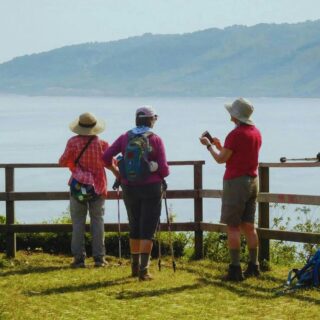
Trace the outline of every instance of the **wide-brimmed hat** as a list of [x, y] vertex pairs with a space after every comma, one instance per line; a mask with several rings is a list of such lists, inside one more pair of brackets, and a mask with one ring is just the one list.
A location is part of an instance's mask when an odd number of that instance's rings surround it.
[[155, 110], [152, 106], [145, 105], [140, 107], [136, 110], [136, 116], [140, 118], [147, 118], [157, 116], [157, 114]]
[[254, 110], [254, 108], [251, 102], [246, 99], [242, 98], [238, 98], [231, 104], [225, 104], [225, 107], [230, 114], [232, 116], [238, 120], [246, 124], [250, 125], [254, 125], [254, 123], [250, 118]]
[[95, 115], [91, 113], [87, 112], [82, 114], [78, 117], [78, 118], [71, 123], [70, 123], [69, 127], [71, 131], [80, 135], [96, 135], [104, 131], [105, 129], [105, 121], [100, 119], [97, 119]]

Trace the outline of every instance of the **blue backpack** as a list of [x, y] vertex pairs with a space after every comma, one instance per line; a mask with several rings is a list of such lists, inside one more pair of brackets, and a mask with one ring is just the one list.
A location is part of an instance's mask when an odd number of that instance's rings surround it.
[[132, 131], [128, 131], [128, 142], [123, 156], [120, 161], [118, 161], [119, 170], [120, 170], [121, 177], [126, 179], [130, 182], [136, 182], [143, 181], [150, 173], [148, 156], [152, 149], [149, 142], [149, 137], [153, 134], [150, 132], [146, 132], [142, 134], [134, 134]]
[[318, 249], [313, 256], [310, 256], [305, 265], [302, 269], [293, 269], [289, 272], [287, 281], [286, 285], [290, 287], [296, 288], [315, 287], [319, 287], [320, 281], [320, 249]]

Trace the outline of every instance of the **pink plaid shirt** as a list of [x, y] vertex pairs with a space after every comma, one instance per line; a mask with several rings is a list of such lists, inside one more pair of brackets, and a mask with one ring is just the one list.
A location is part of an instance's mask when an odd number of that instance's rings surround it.
[[74, 162], [90, 138], [92, 136], [84, 136], [78, 135], [69, 139], [64, 152], [59, 160], [59, 166], [69, 167], [72, 173], [69, 181], [69, 185], [73, 177], [81, 183], [93, 185], [96, 193], [100, 195], [107, 196], [107, 180], [102, 157], [103, 153], [107, 150], [109, 145], [106, 141], [100, 140], [97, 136], [93, 139], [81, 157], [77, 165], [74, 164]]

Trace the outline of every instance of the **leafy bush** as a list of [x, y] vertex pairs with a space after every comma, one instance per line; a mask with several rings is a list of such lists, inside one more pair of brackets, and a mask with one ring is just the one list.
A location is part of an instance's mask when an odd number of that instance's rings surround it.
[[[17, 250], [36, 251], [42, 251], [48, 253], [54, 253], [71, 254], [70, 246], [71, 244], [71, 233], [65, 232], [59, 233], [19, 233], [16, 235], [17, 241]], [[171, 254], [170, 249], [169, 232], [161, 232], [161, 235], [154, 240], [154, 244], [152, 252], [152, 257], [158, 257], [159, 241], [160, 239], [161, 253], [163, 256]], [[172, 235], [173, 250], [176, 257], [180, 257], [184, 255], [185, 248], [189, 242], [188, 234], [175, 232]], [[105, 238], [106, 254], [114, 256], [119, 256], [119, 240], [118, 233], [106, 233]], [[129, 233], [121, 233], [121, 251], [122, 257], [130, 257], [129, 238]], [[50, 221], [45, 221], [42, 223], [71, 223], [69, 211], [66, 211], [59, 217]], [[91, 256], [92, 252], [91, 245], [92, 241], [90, 233], [85, 233], [85, 245], [87, 254]], [[3, 252], [6, 250], [6, 245], [5, 234], [1, 233], [0, 236], [0, 251]], [[5, 223], [5, 217], [0, 216], [0, 223]]]
[[[315, 232], [320, 233], [320, 219], [318, 218], [319, 210], [319, 206], [308, 206], [304, 206], [295, 208], [294, 211], [296, 214], [296, 219], [298, 223], [293, 225], [291, 217], [287, 217], [288, 211], [288, 206], [275, 203], [270, 205], [271, 208], [275, 210], [277, 214], [273, 219], [273, 223], [272, 228], [280, 230], [290, 230], [300, 232], [306, 232], [311, 233]], [[316, 251], [316, 244], [305, 243], [303, 244], [292, 244], [291, 242], [283, 241], [276, 241], [271, 241], [270, 250], [271, 261], [280, 264], [290, 264], [296, 261], [303, 262]]]
[[[211, 232], [207, 232], [204, 236], [204, 256], [209, 259], [214, 261], [223, 262], [230, 262], [229, 251], [227, 241], [227, 235], [223, 233]], [[244, 261], [246, 256], [246, 241], [242, 236], [241, 241], [241, 250], [240, 248], [241, 256], [241, 261]]]
[[[17, 250], [41, 251], [49, 253], [57, 253], [70, 254], [71, 233], [47, 233], [17, 234]], [[276, 209], [277, 213], [273, 218], [273, 224], [271, 228], [282, 230], [292, 230], [302, 232], [316, 232], [320, 233], [320, 218], [313, 216], [314, 211], [320, 208], [313, 206], [313, 210], [306, 206], [298, 207], [294, 210], [298, 214], [296, 219], [298, 223], [293, 226], [291, 217], [286, 216], [288, 210], [285, 205], [271, 204], [271, 208]], [[292, 244], [292, 242], [271, 240], [270, 245], [270, 251], [271, 261], [277, 264], [290, 264], [296, 261], [305, 261], [307, 257], [315, 251], [315, 244]], [[226, 235], [214, 232], [204, 232], [204, 256], [210, 260], [224, 262], [229, 262], [229, 254]], [[182, 257], [193, 258], [194, 252], [194, 243], [193, 232], [172, 232], [172, 239], [174, 254], [177, 257]], [[161, 232], [160, 235], [156, 234], [152, 254], [153, 259], [159, 256], [159, 244], [160, 240], [161, 256], [171, 255], [170, 244], [170, 236], [168, 232]], [[106, 251], [108, 255], [119, 256], [119, 241], [117, 233], [106, 233], [105, 237]], [[121, 249], [122, 257], [130, 257], [129, 241], [129, 237], [128, 233], [121, 233]], [[67, 209], [59, 218], [43, 223], [71, 223], [69, 211]], [[246, 241], [242, 237], [241, 244], [241, 261], [247, 260]], [[91, 255], [91, 238], [90, 234], [85, 234], [85, 240], [86, 250], [89, 256]], [[5, 251], [5, 234], [0, 233], [0, 252]], [[0, 224], [5, 223], [5, 217], [0, 215]]]
[[[28, 233], [24, 234], [17, 234], [17, 250], [37, 251], [41, 251], [49, 253], [57, 253], [70, 254], [71, 233]], [[105, 241], [106, 251], [108, 255], [117, 256], [119, 255], [119, 240], [118, 233], [105, 233]], [[174, 253], [176, 257], [183, 257], [184, 249], [188, 241], [186, 235], [177, 232], [173, 237], [173, 243]], [[129, 240], [129, 233], [121, 233], [121, 251], [122, 257], [130, 257]], [[161, 252], [162, 256], [172, 254], [170, 253], [169, 236], [162, 234], [161, 239]], [[85, 236], [85, 245], [87, 253], [90, 257], [92, 253], [91, 246], [92, 240], [91, 235], [86, 233]], [[158, 256], [158, 240], [155, 239], [152, 254], [153, 258]]]
[[[186, 247], [190, 244], [190, 233], [175, 232], [171, 234], [172, 239], [172, 243], [174, 255], [176, 257], [181, 257], [184, 255]], [[167, 256], [171, 255], [170, 242], [170, 236], [169, 232], [161, 232], [160, 236], [156, 235], [152, 252], [152, 257], [155, 257], [154, 258], [159, 256], [159, 242], [160, 240], [160, 245], [161, 255], [163, 256]]]
[[284, 241], [276, 241], [274, 240], [270, 242], [270, 259], [273, 263], [277, 264], [286, 265], [290, 264], [296, 261], [297, 250], [296, 245], [288, 243]]

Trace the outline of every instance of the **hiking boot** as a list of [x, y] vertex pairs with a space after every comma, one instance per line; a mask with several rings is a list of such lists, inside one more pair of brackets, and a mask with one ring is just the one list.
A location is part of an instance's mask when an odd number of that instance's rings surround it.
[[139, 275], [139, 264], [133, 263], [131, 263], [131, 276], [134, 277], [138, 277]]
[[241, 268], [241, 267], [239, 264], [238, 266], [230, 264], [229, 266], [227, 275], [223, 277], [222, 281], [232, 281], [236, 282], [243, 281], [244, 279]]
[[71, 268], [85, 268], [85, 262], [84, 258], [74, 258], [73, 262], [70, 265]]
[[139, 273], [139, 280], [142, 281], [148, 281], [153, 280], [153, 278], [149, 272], [148, 269], [143, 269], [145, 270], [140, 270]]
[[102, 267], [106, 267], [108, 264], [108, 262], [103, 258], [105, 257], [95, 257], [94, 260], [94, 267], [98, 268]]
[[243, 275], [244, 273], [245, 278], [253, 277], [257, 277], [260, 276], [260, 271], [259, 266], [260, 265], [249, 262], [247, 268], [244, 272]]

